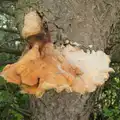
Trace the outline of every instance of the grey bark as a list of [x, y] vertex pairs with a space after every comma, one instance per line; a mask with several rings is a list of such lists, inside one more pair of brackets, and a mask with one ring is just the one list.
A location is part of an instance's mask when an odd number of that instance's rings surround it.
[[[111, 53], [110, 49], [109, 49], [112, 42], [108, 39], [111, 34], [111, 26], [115, 26], [117, 20], [118, 21], [119, 20], [118, 15], [119, 10], [120, 2], [119, 0], [19, 0], [16, 4], [16, 24], [21, 32], [23, 26], [23, 22], [24, 14], [31, 10], [38, 10], [39, 12], [44, 14], [44, 20], [45, 18], [48, 22], [49, 27], [51, 32], [52, 40], [58, 44], [61, 43], [67, 39], [81, 44], [81, 48], [88, 48], [89, 45], [93, 45], [93, 49], [96, 50], [106, 50], [109, 54]], [[63, 92], [59, 94], [58, 94], [53, 91], [49, 91], [40, 99], [34, 98], [36, 97], [31, 97], [31, 107], [32, 115], [31, 120], [88, 120], [90, 114], [93, 109], [97, 99], [98, 99], [100, 93], [100, 89], [99, 89], [93, 93], [86, 94], [83, 96], [79, 95], [81, 94], [73, 93], [69, 93]]]

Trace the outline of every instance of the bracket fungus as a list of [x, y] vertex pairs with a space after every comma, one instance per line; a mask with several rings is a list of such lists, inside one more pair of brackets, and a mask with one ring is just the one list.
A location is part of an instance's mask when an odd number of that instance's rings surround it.
[[[108, 55], [101, 51], [84, 52], [83, 50], [73, 47], [69, 45], [66, 47], [61, 51], [60, 52], [58, 48], [55, 49], [53, 43], [48, 40], [50, 42], [44, 42], [45, 39], [51, 39], [46, 37], [47, 33], [44, 30], [43, 24], [41, 19], [35, 11], [29, 12], [31, 13], [26, 14], [24, 21], [24, 26], [22, 32], [23, 37], [25, 38], [29, 38], [29, 42], [33, 41], [32, 42], [32, 46], [29, 49], [16, 63], [8, 65], [4, 68], [0, 75], [6, 79], [8, 83], [9, 82], [17, 84], [21, 87], [21, 91], [24, 93], [33, 94], [39, 97], [41, 97], [47, 90], [52, 89], [56, 90], [56, 92], [60, 92], [64, 90], [68, 92], [77, 92], [83, 94], [87, 92], [92, 92], [96, 90], [97, 86], [102, 86], [109, 77], [109, 72], [113, 72], [114, 70], [113, 69], [109, 67], [110, 59]], [[39, 34], [40, 36], [41, 32], [43, 36], [44, 35], [42, 38], [34, 37]]]

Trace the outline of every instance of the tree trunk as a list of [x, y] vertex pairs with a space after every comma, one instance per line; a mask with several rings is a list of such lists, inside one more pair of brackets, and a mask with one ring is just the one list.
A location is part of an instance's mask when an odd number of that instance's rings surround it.
[[[92, 49], [97, 50], [103, 50], [103, 51], [107, 49], [109, 44], [110, 44], [107, 38], [108, 38], [110, 34], [110, 30], [111, 26], [115, 24], [118, 19], [116, 12], [117, 14], [119, 10], [120, 2], [117, 0], [19, 0], [16, 4], [16, 19], [19, 30], [21, 31], [21, 30], [23, 26], [23, 22], [24, 14], [31, 10], [36, 10], [44, 14], [45, 19], [48, 21], [49, 28], [51, 33], [52, 39], [58, 45], [66, 40], [70, 40], [74, 42], [78, 42], [81, 46], [81, 48], [89, 48], [89, 44], [93, 46]], [[93, 93], [86, 94], [82, 96], [82, 95], [75, 93], [69, 93], [63, 92], [59, 94], [52, 90], [51, 90], [44, 94], [44, 96], [40, 99], [33, 96], [31, 96], [31, 107], [32, 115], [31, 120], [88, 120], [91, 112], [93, 109], [97, 99], [98, 99], [101, 90], [99, 89]]]

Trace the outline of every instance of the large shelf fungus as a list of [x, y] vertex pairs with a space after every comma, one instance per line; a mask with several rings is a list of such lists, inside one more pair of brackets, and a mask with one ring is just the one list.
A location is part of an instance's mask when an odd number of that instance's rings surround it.
[[73, 47], [71, 46], [69, 46], [64, 49], [63, 53], [68, 62], [74, 66], [75, 66], [81, 70], [82, 74], [77, 76], [73, 83], [72, 88], [73, 86], [73, 91], [85, 93], [86, 92], [91, 92], [95, 91], [96, 87], [104, 84], [107, 79], [108, 81], [109, 76], [109, 72], [114, 72], [114, 70], [113, 69], [109, 67], [110, 60], [109, 56], [104, 53], [105, 52], [99, 51], [95, 52], [94, 49], [90, 54], [90, 51], [87, 51], [86, 54], [83, 50], [77, 49], [77, 50]]
[[[50, 38], [45, 36], [50, 33], [45, 33], [42, 21], [34, 10], [25, 16], [24, 24], [25, 24], [23, 29], [22, 34], [24, 38], [29, 38], [29, 44], [31, 44], [31, 40], [32, 41], [32, 45], [30, 45], [29, 50], [15, 63], [10, 65], [7, 65], [0, 74], [3, 77], [9, 82], [17, 84], [21, 86], [21, 89], [23, 93], [34, 94], [39, 97], [40, 96], [41, 97], [47, 90], [52, 89], [56, 90], [56, 92], [60, 92], [64, 90], [68, 92], [77, 92], [83, 94], [87, 92], [92, 92], [96, 90], [97, 86], [102, 86], [109, 77], [109, 72], [113, 72], [113, 69], [109, 67], [110, 59], [105, 53], [101, 51], [84, 52], [83, 50], [73, 47], [69, 45], [61, 51], [60, 52], [58, 48], [55, 49], [53, 43], [49, 40]], [[42, 31], [42, 33], [43, 37], [38, 38], [38, 33], [40, 36]]]

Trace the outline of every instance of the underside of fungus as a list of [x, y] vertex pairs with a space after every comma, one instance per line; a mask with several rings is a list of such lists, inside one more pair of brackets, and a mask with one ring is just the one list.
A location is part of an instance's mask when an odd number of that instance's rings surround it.
[[[5, 67], [0, 75], [9, 82], [17, 84], [21, 87], [21, 91], [24, 93], [33, 94], [39, 97], [41, 97], [46, 91], [50, 89], [54, 89], [58, 93], [64, 90], [68, 92], [77, 92], [83, 94], [87, 92], [91, 92], [95, 91], [97, 87], [103, 85], [105, 82], [109, 77], [109, 72], [113, 72], [113, 69], [109, 67], [110, 59], [104, 52], [100, 51], [95, 52], [95, 51], [89, 52], [91, 51], [85, 52], [80, 49], [73, 47], [69, 45], [64, 48], [63, 50], [59, 51], [59, 49], [55, 49], [53, 43], [48, 40], [50, 42], [44, 42], [44, 39], [46, 39], [45, 35], [47, 35], [46, 31], [44, 31], [44, 26], [41, 19], [35, 11], [33, 11], [25, 15], [24, 26], [22, 32], [23, 38], [27, 38], [31, 36], [33, 37], [28, 41], [32, 41], [32, 45], [29, 46], [29, 49], [16, 63], [7, 65]], [[39, 39], [34, 36], [42, 34], [45, 33], [45, 34], [43, 38], [38, 40]]]

